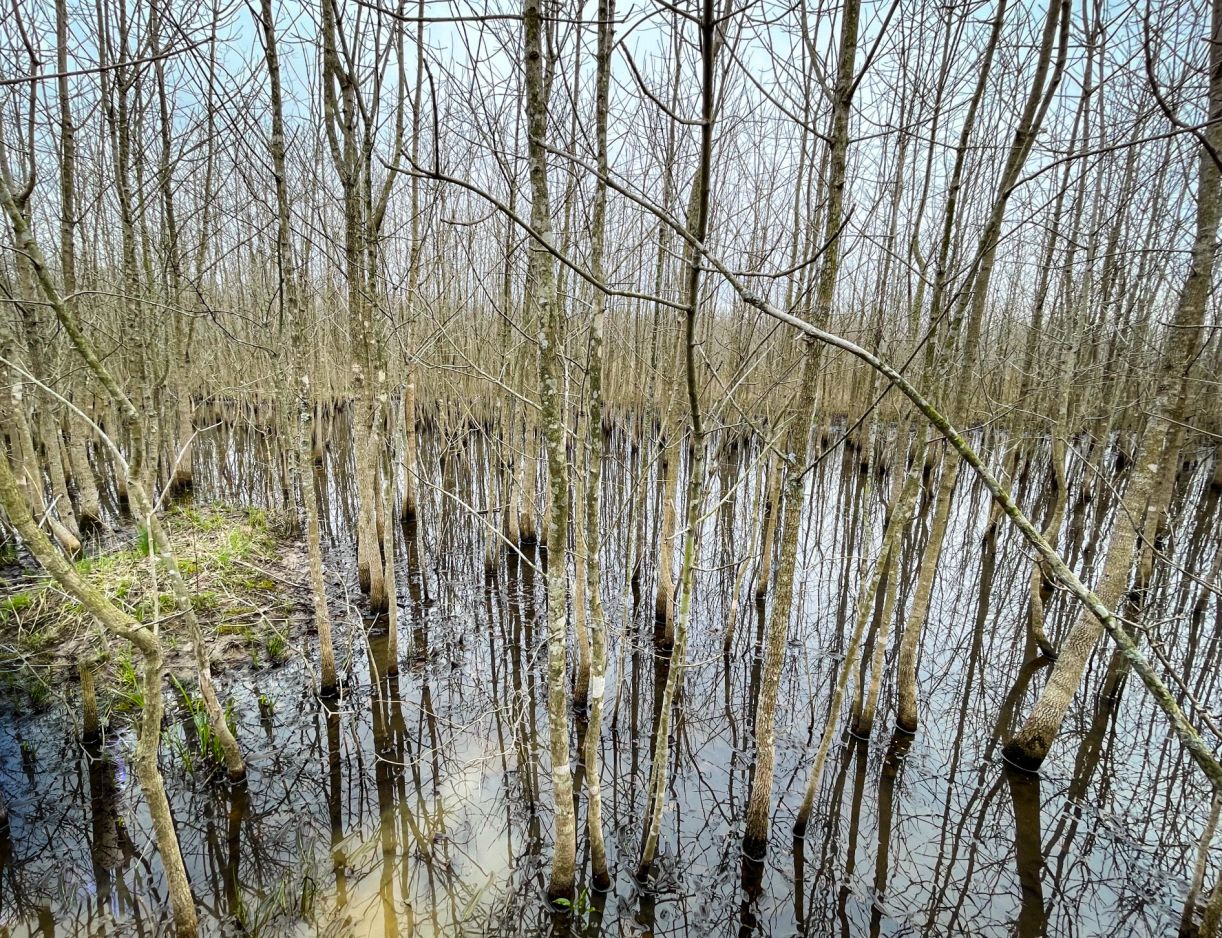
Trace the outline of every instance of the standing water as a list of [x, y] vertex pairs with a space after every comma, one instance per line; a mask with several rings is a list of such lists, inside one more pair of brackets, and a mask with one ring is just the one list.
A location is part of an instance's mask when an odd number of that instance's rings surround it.
[[[790, 838], [867, 564], [877, 554], [890, 469], [862, 468], [851, 449], [830, 450], [811, 474], [797, 590], [799, 604], [780, 687], [774, 819], [766, 861], [755, 865], [740, 853], [767, 606], [733, 599], [736, 569], [753, 542], [764, 475], [752, 447], [716, 447], [684, 680], [670, 739], [672, 766], [656, 873], [647, 887], [634, 880], [655, 724], [670, 660], [653, 645], [652, 568], [633, 578], [634, 504], [643, 503], [647, 561], [656, 553], [659, 488], [649, 449], [613, 434], [605, 474], [603, 571], [611, 641], [601, 753], [604, 821], [615, 881], [605, 894], [585, 883], [584, 781], [576, 766], [579, 891], [569, 912], [544, 903], [551, 836], [545, 681], [544, 546], [509, 547], [488, 533], [499, 500], [489, 447], [481, 429], [421, 435], [421, 508], [397, 555], [399, 674], [387, 675], [385, 620], [364, 614], [355, 586], [355, 496], [344, 430], [338, 426], [317, 476], [342, 688], [337, 700], [315, 694], [316, 637], [305, 634], [282, 665], [234, 666], [218, 676], [249, 764], [248, 786], [232, 789], [189, 760], [186, 724], [167, 727], [161, 758], [188, 873], [205, 934], [398, 935], [1166, 935], [1177, 928], [1209, 802], [1207, 787], [1135, 680], [1111, 696], [1080, 696], [1039, 776], [1009, 769], [999, 751], [1051, 669], [1027, 644], [1025, 622], [1031, 556], [1006, 526], [985, 540], [989, 498], [968, 472], [960, 478], [919, 666], [924, 717], [916, 737], [894, 733], [890, 652], [874, 736], [838, 738], [804, 840]], [[31, 715], [7, 708], [0, 723], [0, 784], [11, 820], [0, 840], [0, 934], [11, 935], [161, 934], [169, 928], [168, 897], [131, 760], [135, 731], [116, 719], [101, 748], [83, 749], [61, 703]], [[1200, 700], [1217, 700], [1217, 602], [1169, 565], [1145, 613], [1166, 655], [1200, 678], [1191, 691]], [[220, 428], [197, 442], [195, 499], [279, 507], [278, 468], [236, 430]], [[1206, 570], [1219, 546], [1207, 472], [1185, 474], [1173, 508], [1173, 549]], [[1081, 498], [1077, 481], [1061, 547], [1080, 568], [1097, 560], [1100, 500]], [[913, 588], [930, 506], [931, 478], [896, 569], [901, 611]], [[1049, 632], [1061, 636], [1077, 610], [1059, 596], [1050, 605]], [[1044, 467], [1036, 461], [1018, 495], [1036, 500]], [[1090, 662], [1101, 687], [1112, 651], [1103, 647]]]

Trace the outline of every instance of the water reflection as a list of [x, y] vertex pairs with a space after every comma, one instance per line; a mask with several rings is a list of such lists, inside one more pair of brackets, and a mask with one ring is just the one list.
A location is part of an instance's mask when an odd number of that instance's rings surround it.
[[[708, 516], [684, 690], [670, 739], [672, 766], [655, 890], [641, 889], [632, 879], [663, 685], [673, 662], [653, 641], [654, 550], [659, 522], [659, 470], [649, 450], [617, 436], [607, 466], [605, 573], [611, 640], [601, 755], [605, 832], [617, 879], [606, 896], [581, 879], [573, 913], [556, 917], [543, 906], [550, 820], [542, 668], [546, 658], [541, 567], [551, 559], [538, 545], [488, 551], [487, 529], [444, 492], [481, 507], [503, 530], [513, 453], [478, 428], [452, 423], [420, 436], [422, 460], [439, 488], [421, 486], [418, 516], [403, 526], [397, 568], [400, 673], [390, 673], [384, 627], [364, 619], [344, 583], [354, 583], [352, 461], [341, 411], [325, 436], [314, 478], [322, 507], [343, 688], [334, 700], [314, 699], [300, 664], [225, 675], [251, 768], [246, 792], [215, 788], [173, 758], [184, 726], [168, 727], [163, 761], [185, 857], [207, 932], [391, 935], [711, 934], [790, 935], [1164, 933], [1175, 928], [1208, 798], [1137, 685], [1126, 689], [1108, 651], [1091, 661], [1093, 693], [1079, 700], [1041, 779], [1013, 772], [1000, 761], [999, 747], [1049, 673], [1025, 635], [1030, 556], [1004, 524], [987, 533], [988, 502], [967, 473], [960, 479], [920, 660], [925, 715], [919, 736], [888, 735], [885, 711], [871, 741], [846, 738], [833, 752], [807, 841], [789, 835], [864, 570], [880, 539], [887, 480], [868, 487], [855, 454], [824, 460], [812, 475], [797, 617], [781, 681], [773, 838], [763, 862], [743, 858], [739, 845], [753, 763], [754, 715], [768, 607], [748, 574], [733, 607], [735, 574], [752, 540], [768, 478], [751, 446], [720, 447], [713, 478], [719, 508]], [[133, 739], [121, 732], [99, 749], [82, 751], [51, 715], [6, 715], [0, 728], [0, 787], [13, 819], [0, 830], [0, 928], [8, 935], [153, 934], [166, 925], [164, 887], [148, 821], [126, 765]], [[1141, 612], [1202, 700], [1218, 699], [1217, 598], [1173, 571], [1154, 580]], [[245, 447], [242, 430], [223, 427], [199, 441], [195, 496], [278, 505], [285, 496], [266, 449]], [[1202, 578], [1219, 567], [1219, 495], [1204, 465], [1178, 490], [1164, 547]], [[1114, 507], [1104, 489], [1072, 500], [1061, 544], [1079, 565], [1091, 563]], [[899, 587], [897, 640], [926, 534], [936, 470], [927, 481], [918, 518], [888, 574]], [[1032, 459], [1017, 487], [1024, 504], [1035, 508], [1048, 467]], [[1049, 601], [1049, 630], [1061, 636], [1074, 609], [1055, 594]], [[584, 785], [575, 785], [578, 831], [584, 831]], [[889, 660], [881, 701], [892, 700]]]
[[1021, 903], [1015, 933], [1018, 938], [1043, 938], [1047, 933], [1047, 919], [1042, 881], [1044, 864], [1041, 824], [1040, 777], [1007, 766], [1004, 770], [1013, 805], [1014, 825], [1014, 854], [1021, 894]]

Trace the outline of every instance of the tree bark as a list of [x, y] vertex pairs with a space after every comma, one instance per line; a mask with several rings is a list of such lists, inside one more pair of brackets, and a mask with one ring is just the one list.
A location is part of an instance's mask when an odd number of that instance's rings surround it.
[[[560, 345], [560, 316], [552, 257], [545, 246], [533, 241], [528, 254], [528, 293], [538, 318], [538, 358], [540, 403], [551, 493], [548, 515], [550, 552], [546, 577], [548, 628], [547, 692], [552, 783], [555, 820], [555, 841], [552, 866], [547, 892], [550, 900], [573, 901], [576, 857], [576, 829], [569, 747], [569, 712], [567, 686], [566, 540], [569, 497], [569, 471], [563, 414], [563, 360]], [[543, 71], [541, 0], [524, 0], [525, 107], [527, 123], [532, 226], [549, 246], [552, 240], [547, 158], [545, 144], [547, 129], [547, 93]]]
[[137, 623], [86, 582], [54, 547], [27, 511], [6, 457], [0, 452], [0, 502], [9, 520], [39, 564], [105, 628], [118, 638], [133, 643], [141, 657], [143, 704], [135, 760], [136, 776], [146, 800], [154, 830], [154, 839], [164, 867], [176, 934], [180, 938], [194, 938], [198, 930], [195, 905], [173, 822], [171, 810], [157, 761], [163, 712], [162, 682], [163, 674], [163, 651], [157, 632]]
[[[1198, 151], [1196, 231], [1186, 278], [1168, 331], [1153, 406], [1135, 458], [1133, 472], [1124, 493], [1096, 591], [1100, 603], [1114, 609], [1124, 595], [1151, 500], [1165, 474], [1177, 472], [1179, 455], [1168, 447], [1174, 427], [1183, 422], [1190, 374], [1200, 346], [1217, 250], [1220, 207], [1219, 168], [1214, 155], [1222, 148], [1222, 25], [1222, 0], [1212, 3], [1208, 104], [1209, 126], [1202, 132], [1205, 143]], [[1047, 684], [1017, 734], [1004, 746], [1005, 757], [1020, 767], [1035, 771], [1042, 764], [1082, 683], [1087, 662], [1106, 626], [1099, 617], [1083, 610], [1061, 645], [1058, 659]]]

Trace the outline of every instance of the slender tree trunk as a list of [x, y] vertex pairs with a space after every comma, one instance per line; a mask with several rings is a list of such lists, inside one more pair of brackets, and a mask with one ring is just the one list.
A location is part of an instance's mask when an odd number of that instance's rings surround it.
[[1220, 810], [1222, 806], [1222, 793], [1215, 792], [1211, 804], [1211, 809], [1207, 819], [1205, 828], [1200, 839], [1193, 874], [1185, 901], [1178, 933], [1182, 938], [1190, 938], [1197, 933], [1195, 918], [1199, 900], [1208, 868], [1208, 855], [1218, 823]]
[[347, 282], [348, 319], [354, 392], [354, 425], [358, 499], [357, 562], [359, 587], [367, 594], [372, 612], [385, 612], [387, 607], [381, 539], [378, 535], [377, 516], [380, 494], [379, 475], [381, 435], [375, 425], [375, 400], [386, 376], [375, 364], [379, 351], [375, 346], [374, 297], [370, 288], [377, 278], [370, 185], [363, 169], [359, 121], [369, 113], [360, 100], [361, 86], [341, 57], [336, 38], [339, 29], [332, 0], [324, 0], [320, 19], [323, 72], [325, 122], [332, 160], [340, 179], [343, 195], [344, 225], [344, 271]]
[[948, 452], [943, 461], [926, 548], [922, 556], [911, 610], [906, 619], [897, 662], [897, 727], [904, 732], [915, 733], [919, 720], [917, 661], [920, 645], [932, 598], [933, 589], [950, 516], [954, 491], [957, 483], [961, 462], [957, 455]]
[[[26, 509], [6, 457], [0, 453], [0, 505], [39, 564], [105, 628], [119, 639], [133, 643], [142, 658], [142, 687], [144, 703], [134, 763], [136, 775], [152, 819], [154, 836], [165, 872], [176, 934], [180, 938], [194, 938], [198, 930], [195, 906], [158, 763], [158, 755], [163, 709], [162, 685], [164, 653], [156, 630], [142, 627], [86, 582], [53, 546]], [[6, 186], [1, 194], [8, 196]]]
[[107, 391], [113, 405], [120, 414], [131, 445], [131, 461], [121, 468], [120, 476], [124, 478], [135, 518], [148, 530], [151, 546], [155, 547], [162, 569], [167, 575], [177, 608], [189, 629], [201, 692], [213, 731], [222, 749], [230, 781], [241, 782], [245, 777], [245, 766], [235, 739], [229, 729], [213, 688], [206, 642], [171, 546], [145, 488], [144, 480], [148, 478], [142, 461], [148, 451], [146, 430], [139, 412], [98, 356], [97, 351], [85, 336], [74, 314], [64, 303], [48, 272], [41, 250], [13, 199], [6, 176], [0, 172], [0, 203], [8, 215], [16, 239], [32, 268], [50, 306], [86, 365]]
[[772, 569], [772, 559], [779, 507], [781, 474], [779, 470], [777, 457], [769, 456], [767, 463], [768, 467], [767, 471], [766, 492], [763, 508], [763, 532], [760, 542], [759, 562], [754, 595], [758, 601], [766, 596]]
[[[571, 901], [575, 890], [576, 830], [570, 756], [567, 681], [567, 623], [565, 587], [565, 552], [569, 498], [569, 472], [563, 415], [563, 363], [560, 342], [560, 308], [556, 294], [554, 264], [548, 249], [532, 240], [528, 254], [528, 292], [538, 320], [538, 355], [540, 402], [551, 492], [548, 514], [549, 542], [552, 548], [547, 570], [548, 660], [547, 672], [549, 733], [555, 825], [555, 843], [548, 893], [549, 899]], [[540, 0], [524, 0], [525, 107], [527, 123], [532, 227], [550, 246], [552, 237], [546, 148], [547, 104], [542, 45], [543, 17]]]
[[403, 399], [402, 422], [404, 433], [404, 442], [402, 460], [403, 483], [400, 510], [400, 518], [404, 523], [416, 520], [418, 500], [417, 502], [418, 444], [416, 425], [416, 397], [414, 380], [409, 378], [404, 387]]
[[[669, 777], [670, 721], [686, 668], [686, 637], [691, 610], [703, 503], [706, 447], [696, 365], [697, 348], [696, 321], [699, 310], [702, 258], [690, 242], [686, 250], [685, 323], [685, 368], [687, 400], [692, 431], [691, 460], [687, 482], [679, 609], [675, 618], [669, 664], [662, 697], [650, 774], [644, 834], [637, 869], [638, 880], [647, 880], [655, 858], [665, 809], [666, 784]], [[703, 244], [707, 235], [711, 200], [713, 144], [715, 113], [714, 65], [718, 52], [713, 0], [704, 0], [700, 19], [701, 87], [700, 155], [689, 204], [689, 226], [696, 243]]]
[[[1200, 345], [1217, 249], [1220, 208], [1219, 169], [1214, 155], [1222, 148], [1222, 0], [1212, 3], [1208, 113], [1213, 122], [1202, 132], [1212, 151], [1199, 147], [1196, 204], [1196, 230], [1188, 272], [1167, 334], [1156, 394], [1134, 463], [1133, 472], [1124, 493], [1096, 591], [1100, 602], [1113, 609], [1124, 595], [1151, 500], [1165, 473], [1176, 473], [1179, 453], [1168, 451], [1173, 428], [1183, 422], [1190, 376]], [[1061, 727], [1072, 700], [1081, 686], [1086, 664], [1105, 627], [1100, 618], [1085, 611], [1077, 619], [1062, 644], [1052, 674], [1020, 730], [1004, 747], [1005, 756], [1019, 767], [1035, 770], [1041, 765]]]
[[[870, 682], [855, 717], [853, 731], [858, 737], [867, 738], [873, 730], [884, 668], [885, 656], [895, 619], [895, 610], [898, 587], [889, 584], [884, 590], [879, 629], [875, 641], [870, 667]], [[900, 575], [900, 546], [905, 532], [912, 517], [919, 487], [919, 477], [908, 472], [887, 520], [878, 562], [886, 565], [882, 575], [889, 573], [889, 581], [898, 580]], [[869, 606], [873, 606], [876, 597], [863, 593], [859, 603], [866, 599]], [[911, 631], [906, 625], [904, 637]], [[915, 653], [912, 670], [915, 674]], [[905, 650], [901, 647], [901, 657]]]
[[[396, 526], [388, 520], [382, 526], [382, 551], [384, 559], [384, 582], [387, 600], [386, 606], [387, 626], [387, 656], [386, 675], [393, 678], [399, 674], [398, 629], [398, 613], [395, 568], [395, 543], [394, 534]], [[395, 486], [392, 479], [388, 478], [384, 480], [382, 495], [384, 509], [384, 516], [388, 519], [393, 515]], [[391, 414], [387, 413], [386, 418], [389, 422]]]
[[[573, 629], [577, 655], [572, 694], [572, 704], [575, 712], [584, 713], [588, 711], [591, 674], [591, 639], [587, 615], [588, 561], [585, 533], [587, 524], [584, 493], [575, 491], [571, 507], [574, 551], [573, 561], [574, 571], [572, 591]], [[589, 427], [583, 427], [583, 421], [578, 419], [575, 435], [578, 440], [589, 439]], [[575, 467], [573, 475], [575, 481], [582, 474]], [[588, 486], [588, 469], [586, 479]]]
[[[821, 346], [809, 341], [803, 343], [802, 373], [795, 424], [789, 429], [785, 491], [783, 498], [782, 543], [766, 644], [761, 687], [755, 710], [756, 748], [755, 769], [748, 801], [744, 848], [749, 857], [761, 857], [766, 850], [775, 762], [775, 711], [791, 614], [802, 515], [805, 499], [805, 479], [821, 354]], [[829, 162], [828, 204], [824, 221], [824, 251], [818, 279], [815, 307], [816, 320], [825, 324], [830, 317], [841, 256], [840, 231], [842, 225], [858, 27], [861, 7], [859, 0], [847, 0], [842, 14], [837, 75], [832, 104]], [[845, 675], [851, 667], [846, 658]]]
[[82, 712], [82, 742], [87, 746], [94, 746], [101, 740], [101, 733], [93, 674], [93, 662], [83, 660], [77, 664], [81, 688]]
[[103, 518], [100, 497], [92, 465], [88, 455], [87, 440], [88, 429], [82, 420], [70, 411], [66, 417], [66, 448], [76, 490], [80, 519], [87, 526], [97, 527], [103, 525]]
[[292, 332], [291, 368], [296, 372], [297, 391], [294, 398], [290, 377], [284, 390], [285, 406], [294, 405], [297, 413], [293, 442], [295, 473], [305, 512], [311, 602], [320, 646], [321, 693], [325, 697], [333, 696], [338, 688], [331, 622], [327, 600], [322, 557], [318, 500], [314, 482], [312, 444], [315, 434], [305, 326], [305, 312], [301, 299], [303, 293], [290, 240], [290, 222], [278, 46], [272, 0], [260, 0], [265, 60], [270, 88], [272, 129], [269, 146], [275, 180], [277, 212], [277, 251], [280, 269], [280, 294], [285, 305], [284, 318]]

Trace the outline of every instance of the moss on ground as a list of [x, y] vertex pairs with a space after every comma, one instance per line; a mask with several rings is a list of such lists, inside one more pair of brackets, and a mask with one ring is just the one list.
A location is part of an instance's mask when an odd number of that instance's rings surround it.
[[[286, 660], [291, 636], [301, 630], [306, 610], [299, 582], [305, 558], [304, 548], [264, 509], [213, 505], [174, 507], [162, 518], [191, 595], [192, 607], [206, 634], [214, 667], [219, 670], [246, 665], [263, 668]], [[99, 702], [112, 712], [138, 711], [142, 703], [139, 673], [130, 648], [105, 635], [87, 612], [48, 577], [31, 572], [0, 586], [0, 693], [38, 708], [55, 696], [55, 687], [75, 675], [80, 660], [96, 660]], [[136, 530], [127, 541], [76, 562], [78, 572], [140, 623], [158, 623], [170, 674], [185, 684], [194, 684], [194, 656], [189, 632], [178, 611], [165, 574], [155, 566], [146, 532]]]

